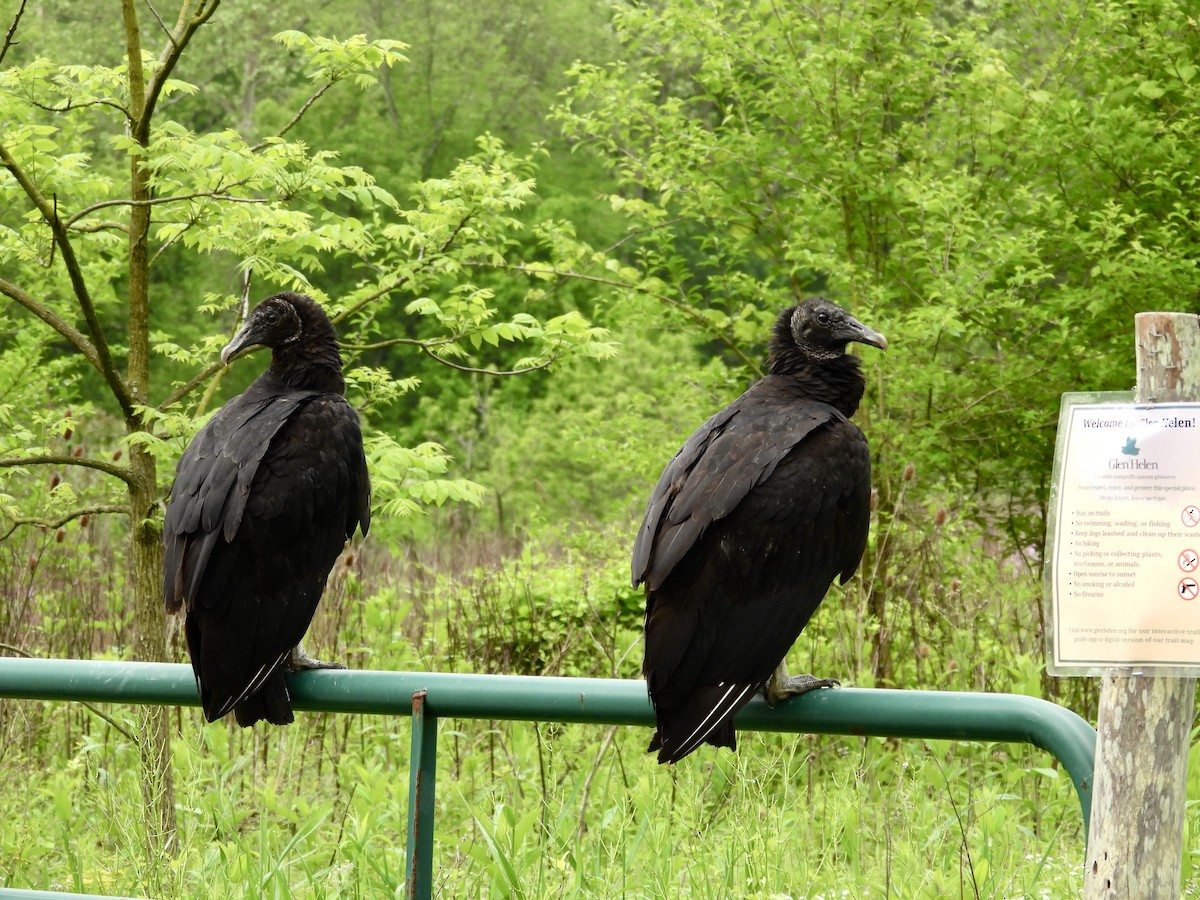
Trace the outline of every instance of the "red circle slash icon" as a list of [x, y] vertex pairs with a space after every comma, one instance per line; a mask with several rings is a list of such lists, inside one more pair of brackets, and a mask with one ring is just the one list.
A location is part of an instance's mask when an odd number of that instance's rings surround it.
[[1200, 592], [1200, 585], [1195, 578], [1187, 577], [1180, 580], [1178, 587], [1180, 597], [1185, 600], [1194, 600]]
[[1194, 549], [1186, 549], [1179, 554], [1178, 560], [1178, 564], [1181, 570], [1185, 572], [1194, 572], [1200, 565], [1200, 555]]
[[1181, 516], [1184, 526], [1190, 528], [1197, 526], [1200, 522], [1200, 507], [1192, 504], [1185, 507]]

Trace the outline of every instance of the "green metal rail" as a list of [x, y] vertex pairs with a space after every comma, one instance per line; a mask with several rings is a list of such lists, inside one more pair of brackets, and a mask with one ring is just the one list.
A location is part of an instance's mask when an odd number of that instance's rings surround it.
[[[374, 671], [324, 670], [296, 674], [288, 679], [294, 707], [299, 710], [413, 716], [407, 856], [407, 897], [426, 898], [432, 896], [432, 878], [437, 721], [447, 717], [651, 726], [655, 722], [643, 681]], [[1040, 699], [1017, 695], [842, 688], [812, 692], [771, 708], [757, 698], [736, 719], [739, 730], [1027, 743], [1050, 752], [1067, 769], [1079, 796], [1085, 829], [1089, 821], [1096, 732], [1086, 721], [1067, 709]], [[198, 707], [199, 701], [190, 666], [179, 664], [0, 658], [0, 698], [106, 702]], [[0, 890], [0, 898], [49, 896], [41, 892]]]

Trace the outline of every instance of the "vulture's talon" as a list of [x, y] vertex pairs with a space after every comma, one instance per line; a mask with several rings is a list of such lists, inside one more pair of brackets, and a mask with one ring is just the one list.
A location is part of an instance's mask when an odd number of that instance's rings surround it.
[[286, 669], [291, 672], [319, 669], [347, 669], [346, 665], [339, 662], [320, 660], [309, 656], [299, 644], [290, 653], [284, 664]]

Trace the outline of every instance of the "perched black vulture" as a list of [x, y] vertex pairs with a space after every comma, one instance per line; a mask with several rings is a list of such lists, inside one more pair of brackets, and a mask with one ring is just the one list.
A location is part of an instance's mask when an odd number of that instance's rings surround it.
[[735, 748], [732, 719], [757, 691], [765, 689], [770, 701], [837, 682], [787, 674], [782, 660], [822, 600], [834, 578], [848, 579], [855, 572], [867, 542], [870, 499], [870, 455], [865, 436], [851, 420], [865, 389], [858, 359], [844, 352], [851, 341], [886, 349], [887, 340], [824, 298], [812, 298], [779, 314], [770, 341], [769, 374], [702, 425], [685, 443], [665, 469], [651, 497], [632, 554], [632, 582], [646, 584], [644, 673], [659, 726], [648, 749], [659, 751], [659, 762], [676, 762], [704, 743]]
[[225, 363], [253, 347], [271, 347], [271, 366], [241, 394], [226, 403], [193, 439], [179, 461], [164, 524], [164, 591], [167, 611], [186, 610], [185, 634], [207, 721], [214, 721], [233, 710], [239, 724], [246, 727], [260, 720], [282, 725], [294, 721], [283, 671], [338, 666], [308, 658], [299, 645], [314, 615], [330, 570], [358, 526], [366, 535], [370, 519], [370, 490], [359, 420], [344, 396], [345, 386], [334, 327], [318, 304], [306, 296], [287, 292], [273, 295], [258, 305], [220, 356]]

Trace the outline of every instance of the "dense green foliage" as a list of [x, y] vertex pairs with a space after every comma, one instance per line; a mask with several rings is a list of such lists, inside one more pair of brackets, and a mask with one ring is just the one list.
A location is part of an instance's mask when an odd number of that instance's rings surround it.
[[957, 506], [977, 501], [1000, 514], [1018, 547], [1041, 541], [1042, 521], [1009, 516], [1013, 507], [1035, 511], [1045, 504], [1057, 396], [1064, 390], [1128, 388], [1132, 313], [1143, 309], [1196, 310], [1197, 198], [1194, 156], [1200, 125], [1193, 86], [1200, 34], [1184, 3], [993, 3], [960, 17], [922, 0], [853, 5], [683, 2], [622, 8], [617, 21], [631, 54], [610, 65], [579, 64], [562, 118], [569, 134], [603, 152], [621, 189], [613, 199], [641, 229], [635, 242], [642, 266], [664, 279], [663, 302], [683, 311], [745, 360], [753, 361], [770, 312], [814, 288], [829, 291], [886, 333], [897, 351], [878, 362], [869, 420], [886, 496], [908, 461], [948, 484]]
[[[832, 594], [797, 646], [793, 667], [856, 685], [1040, 693], [1092, 715], [1092, 685], [1044, 678], [1041, 564], [1050, 453], [1061, 391], [1127, 388], [1133, 382], [1132, 313], [1146, 308], [1197, 311], [1200, 26], [1183, 0], [988, 4], [701, 2], [357, 2], [125, 3], [127, 18], [83, 0], [37, 5], [8, 2], [0, 30], [0, 645], [36, 656], [134, 657], [140, 638], [131, 601], [139, 576], [124, 549], [152, 530], [185, 439], [258, 365], [214, 363], [244, 303], [283, 287], [313, 292], [339, 319], [353, 400], [367, 423], [377, 507], [371, 537], [336, 569], [309, 649], [356, 666], [637, 678], [641, 597], [627, 585], [627, 550], [646, 494], [681, 438], [761, 371], [766, 325], [780, 307], [821, 290], [889, 337], [890, 352], [868, 357], [869, 393], [858, 416], [874, 450], [878, 498], [861, 576]], [[672, 771], [655, 767], [636, 730], [443, 722], [436, 867], [443, 896], [1053, 897], [1077, 894], [1083, 830], [1069, 781], [1029, 748], [748, 735], [737, 755], [704, 751]], [[128, 709], [0, 704], [0, 781], [31, 785], [0, 802], [0, 882], [17, 886], [173, 896], [383, 896], [402, 884], [408, 726], [357, 717], [304, 716], [290, 729], [247, 734], [182, 711], [173, 720], [179, 853], [161, 853], [138, 782], [142, 727]], [[125, 56], [130, 11], [141, 27], [143, 93]], [[206, 17], [174, 51], [166, 35], [179, 10]], [[185, 658], [173, 623], [167, 653]]]

